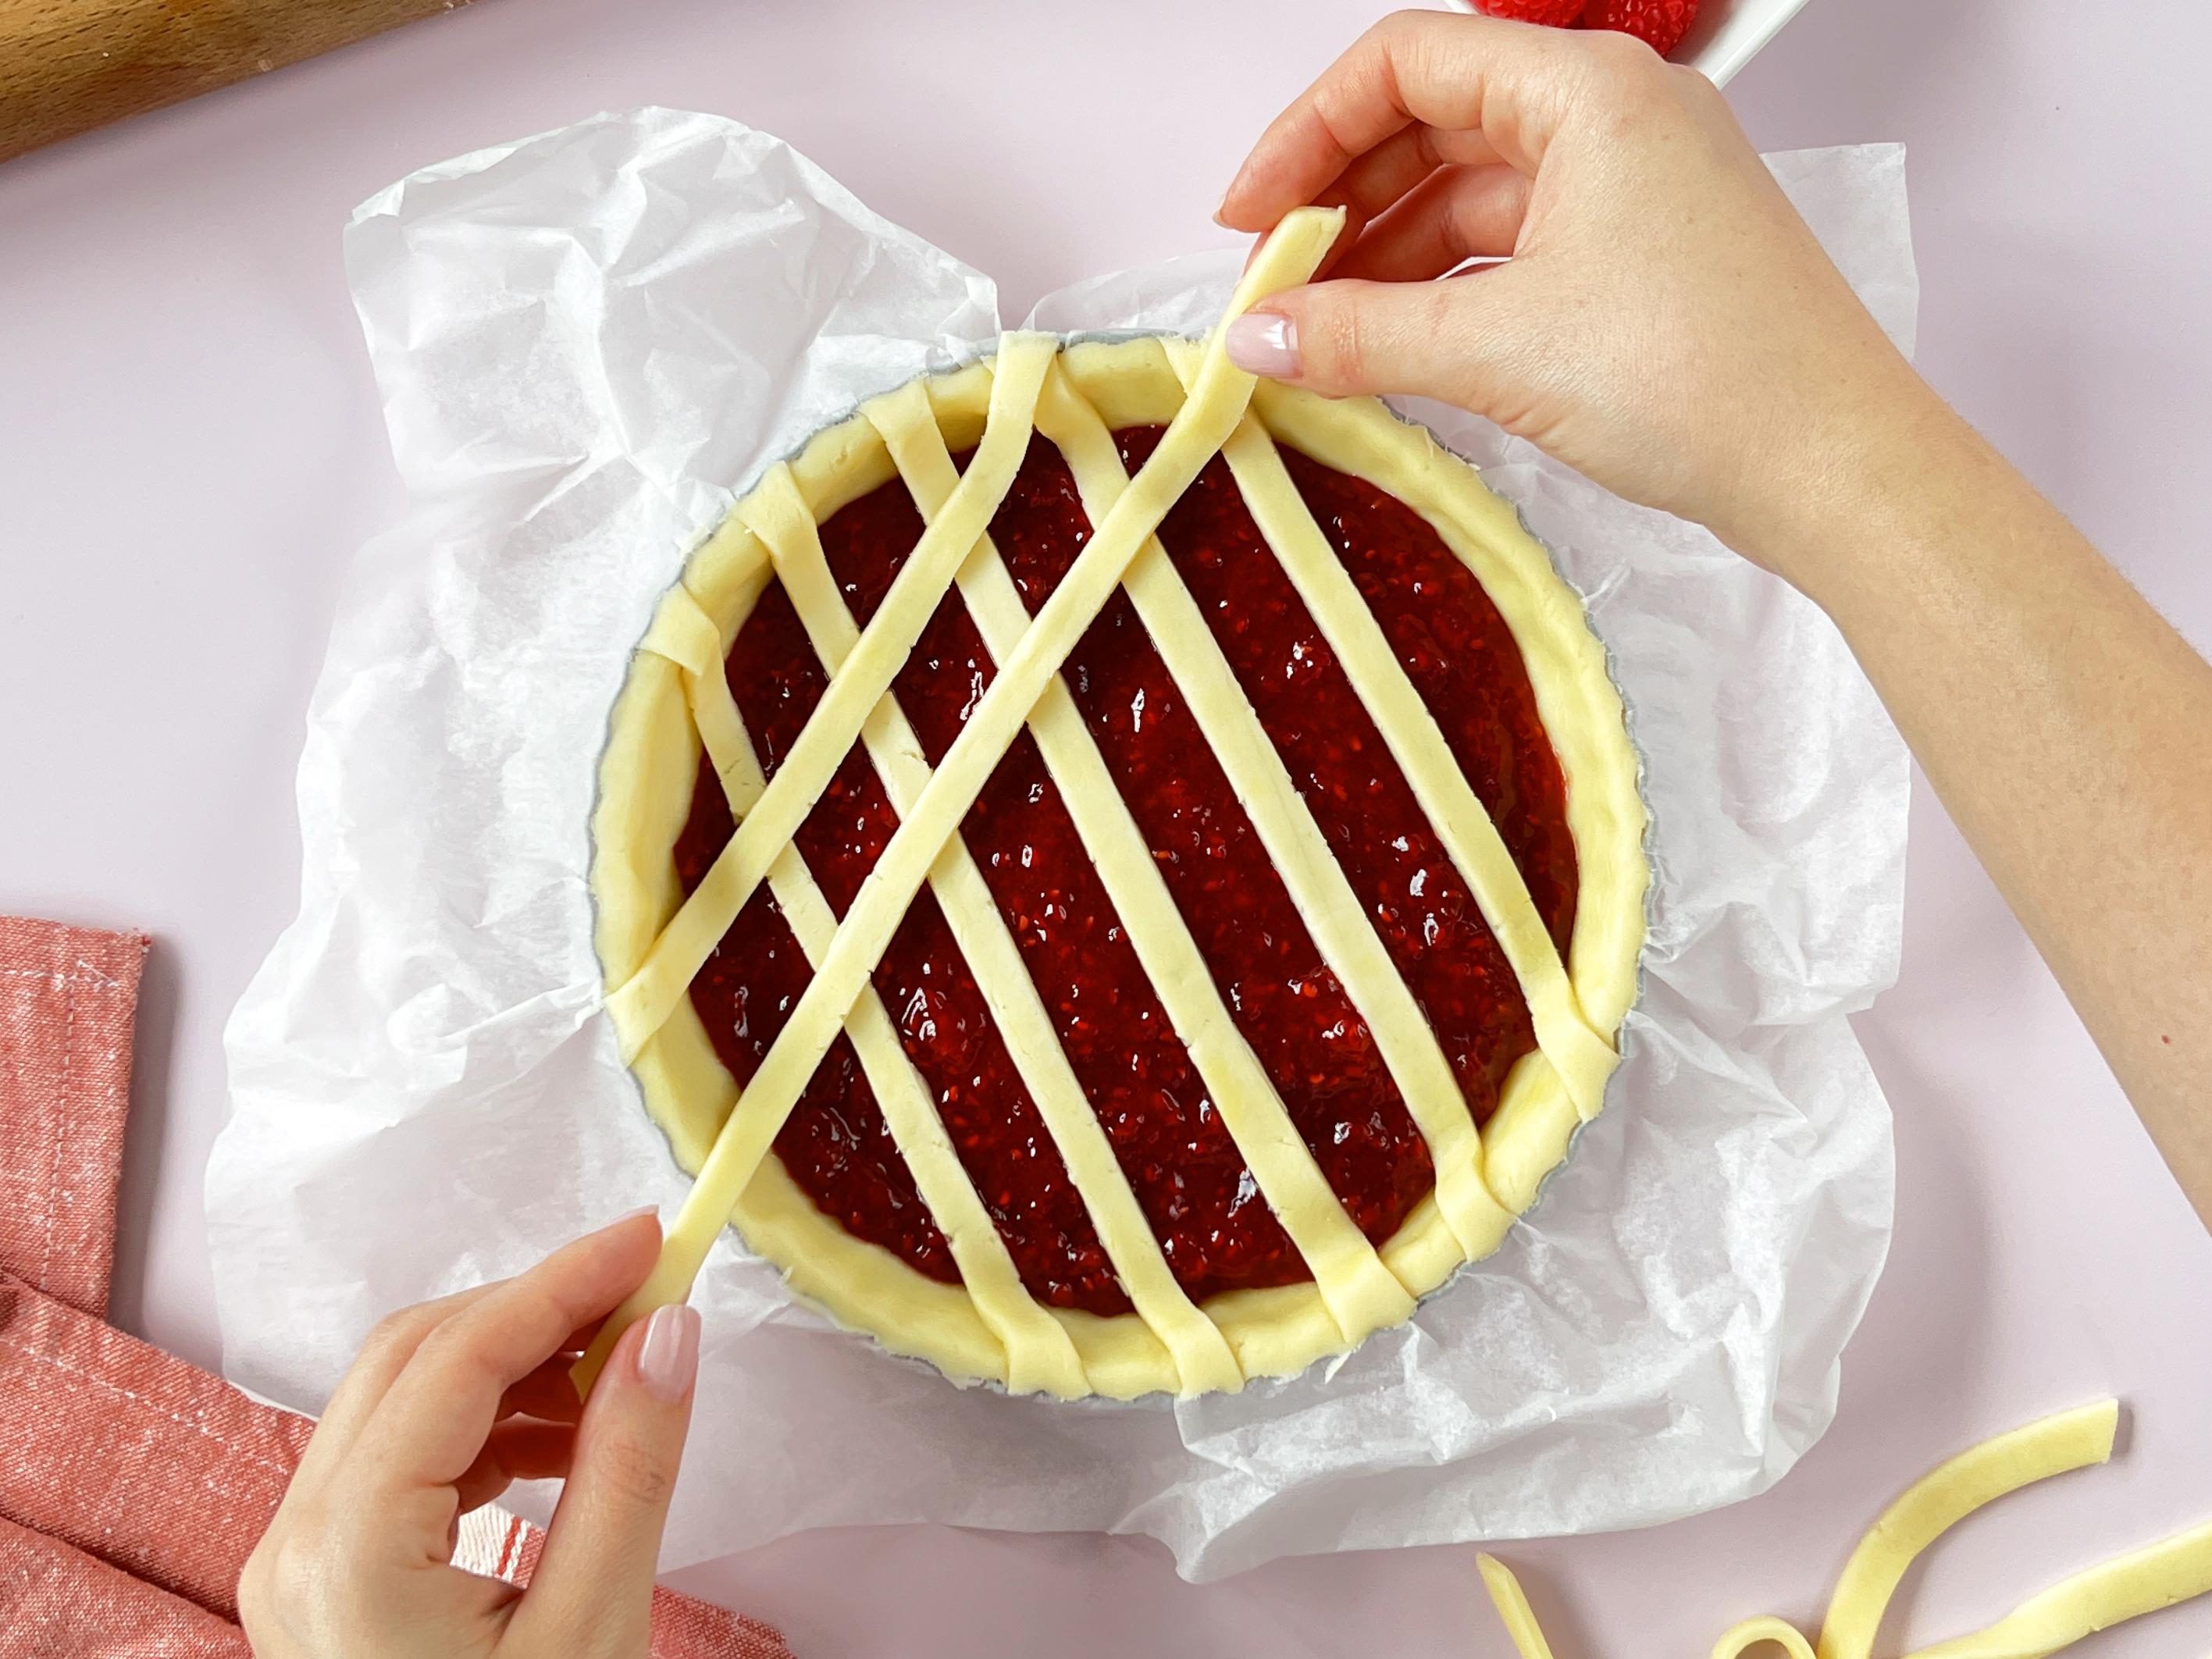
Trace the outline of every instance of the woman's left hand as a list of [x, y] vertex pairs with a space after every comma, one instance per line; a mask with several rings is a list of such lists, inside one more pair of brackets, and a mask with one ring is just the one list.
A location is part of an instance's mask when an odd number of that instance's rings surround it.
[[[625, 1334], [584, 1407], [567, 1376], [583, 1337], [647, 1277], [660, 1243], [657, 1220], [641, 1213], [568, 1245], [522, 1276], [407, 1310], [379, 1325], [328, 1406], [270, 1528], [245, 1566], [238, 1594], [242, 1623], [258, 1659], [453, 1659], [453, 1656], [643, 1659], [656, 1558], [690, 1419], [698, 1343], [698, 1316], [687, 1307], [665, 1307]], [[526, 1590], [452, 1565], [459, 1517], [499, 1496], [514, 1480], [556, 1477], [567, 1480], [538, 1566]]]

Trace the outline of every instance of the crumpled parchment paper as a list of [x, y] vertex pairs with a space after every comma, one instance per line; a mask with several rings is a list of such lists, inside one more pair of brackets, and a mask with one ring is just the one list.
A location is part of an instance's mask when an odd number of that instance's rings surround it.
[[[672, 1213], [684, 1185], [617, 1053], [591, 944], [586, 828], [609, 711], [653, 606], [691, 547], [764, 467], [870, 395], [986, 350], [1001, 326], [990, 281], [872, 213], [780, 141], [725, 119], [652, 108], [593, 120], [421, 170], [364, 204], [345, 232], [346, 260], [412, 512], [361, 552], [340, 604], [300, 764], [302, 903], [228, 1025], [234, 1108], [208, 1171], [209, 1215], [228, 1371], [262, 1395], [317, 1409], [380, 1314], [521, 1267], [580, 1231], [647, 1200]], [[812, 1526], [928, 1520], [997, 1528], [1144, 1531], [1167, 1541], [1186, 1577], [1214, 1577], [1286, 1553], [1623, 1528], [1741, 1500], [1779, 1479], [1829, 1423], [1839, 1362], [1887, 1251], [1893, 1187], [1888, 1111], [1844, 1018], [1893, 980], [1899, 951], [1908, 763], [1900, 742], [1833, 630], [1810, 605], [1680, 521], [1634, 507], [1465, 415], [1410, 409], [1486, 467], [1590, 601], [1646, 757], [1656, 876], [1644, 993], [1607, 1109], [1505, 1248], [1343, 1362], [1228, 1398], [1073, 1406], [955, 1386], [790, 1304], [776, 1275], [726, 1234], [698, 1283], [705, 1328], [698, 1412], [662, 1561], [670, 1569]], [[1890, 330], [1910, 343], [1916, 295], [1899, 150], [1865, 148], [1777, 157], [1775, 169]], [[1054, 330], [1203, 329], [1219, 312], [1241, 256], [1226, 251], [1079, 284], [1042, 301], [1029, 321]]]

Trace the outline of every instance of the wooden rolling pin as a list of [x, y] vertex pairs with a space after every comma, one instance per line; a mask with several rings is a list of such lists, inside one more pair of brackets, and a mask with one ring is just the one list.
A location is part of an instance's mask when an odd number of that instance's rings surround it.
[[465, 0], [0, 0], [0, 161], [59, 139], [296, 62], [423, 16], [453, 9]]

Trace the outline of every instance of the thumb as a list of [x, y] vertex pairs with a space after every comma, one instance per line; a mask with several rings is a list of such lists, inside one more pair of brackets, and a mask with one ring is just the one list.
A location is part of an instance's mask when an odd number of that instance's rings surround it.
[[1230, 322], [1224, 342], [1228, 356], [1242, 369], [1329, 396], [1405, 394], [1438, 398], [1482, 412], [1483, 392], [1496, 381], [1512, 335], [1508, 318], [1515, 292], [1509, 264], [1457, 279], [1422, 282], [1328, 281], [1275, 294]]
[[680, 1304], [664, 1307], [626, 1332], [591, 1394], [578, 1427], [572, 1465], [538, 1567], [516, 1618], [516, 1625], [538, 1626], [558, 1642], [542, 1650], [583, 1655], [642, 1655], [647, 1650], [650, 1603], [659, 1545], [690, 1419], [701, 1322], [696, 1310]]

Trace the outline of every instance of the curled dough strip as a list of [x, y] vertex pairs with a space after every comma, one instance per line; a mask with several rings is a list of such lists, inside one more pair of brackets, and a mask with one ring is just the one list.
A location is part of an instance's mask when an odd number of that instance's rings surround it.
[[1940, 1465], [1903, 1493], [1877, 1518], [1846, 1563], [1831, 1601], [1819, 1644], [1819, 1659], [1869, 1659], [1875, 1638], [1894, 1591], [1914, 1559], [1957, 1522], [1994, 1500], [2036, 1481], [2108, 1461], [2117, 1431], [2118, 1401], [2108, 1401], [2040, 1420], [1980, 1443]]
[[[1713, 1659], [1735, 1659], [1764, 1645], [1779, 1646], [1791, 1659], [1869, 1659], [1872, 1644], [1896, 1587], [1920, 1553], [1960, 1520], [2002, 1496], [2045, 1478], [2107, 1461], [2118, 1423], [2118, 1401], [2108, 1401], [2039, 1421], [1976, 1445], [1923, 1476], [1887, 1509], [1856, 1548], [1838, 1583], [1817, 1650], [1795, 1627], [1773, 1616], [1747, 1620], [1724, 1634], [1713, 1649]], [[1908, 1659], [2042, 1659], [2100, 1630], [2212, 1592], [2212, 1522], [2153, 1545], [2118, 1557], [2062, 1581], [1980, 1632], [1920, 1650]], [[1487, 1556], [1480, 1559], [1484, 1580], [1522, 1659], [1553, 1659], [1516, 1579], [1504, 1565]]]
[[1911, 1659], [2041, 1659], [2094, 1632], [2212, 1591], [2212, 1522], [2163, 1541], [2112, 1559], [2071, 1577], [2027, 1601], [2007, 1618], [1976, 1633], [1923, 1649]]

